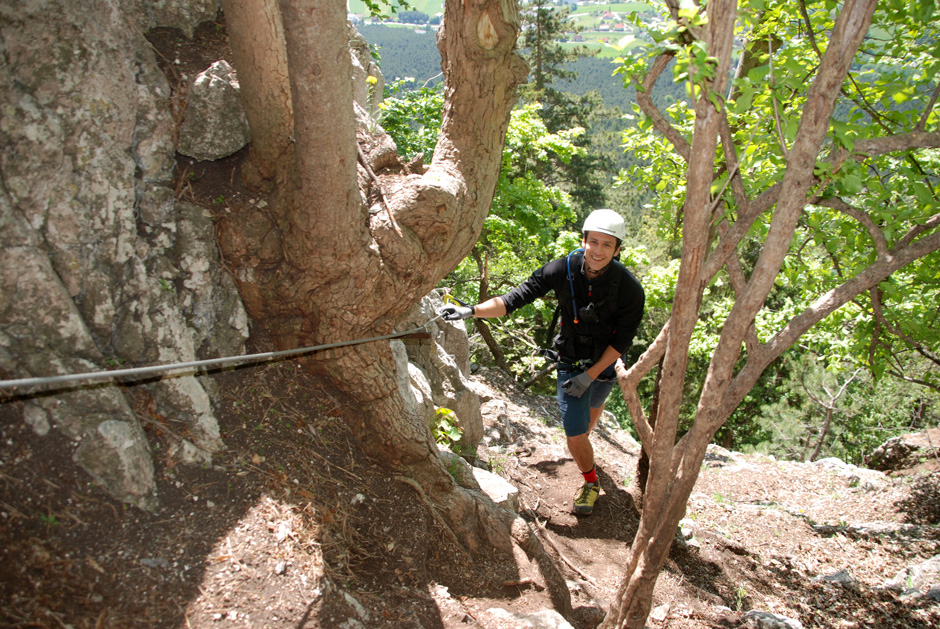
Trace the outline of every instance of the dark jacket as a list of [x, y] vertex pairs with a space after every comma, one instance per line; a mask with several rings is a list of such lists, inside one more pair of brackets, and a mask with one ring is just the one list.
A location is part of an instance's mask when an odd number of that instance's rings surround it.
[[[557, 259], [536, 270], [526, 281], [501, 297], [509, 313], [546, 295], [549, 291], [554, 290], [559, 301], [561, 325], [560, 332], [553, 341], [553, 348], [565, 359], [572, 361], [597, 361], [608, 346], [612, 346], [622, 355], [628, 350], [636, 333], [644, 311], [645, 295], [642, 286], [632, 273], [617, 261], [613, 261], [605, 273], [592, 281], [585, 275], [583, 267], [583, 250], [578, 250], [563, 258]], [[591, 303], [599, 321], [595, 323], [588, 321], [591, 317], [579, 317], [575, 324], [575, 303], [580, 312]], [[609, 294], [616, 279], [616, 295]], [[568, 275], [569, 263], [571, 271], [571, 282]], [[571, 289], [573, 283], [573, 300]]]

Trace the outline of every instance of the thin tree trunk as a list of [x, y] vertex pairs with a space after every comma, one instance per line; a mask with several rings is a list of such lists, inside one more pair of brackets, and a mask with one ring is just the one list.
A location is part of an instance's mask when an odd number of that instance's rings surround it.
[[511, 370], [506, 360], [505, 355], [492, 333], [488, 325], [483, 321], [475, 318], [473, 322], [475, 328], [478, 332], [491, 353], [498, 368], [507, 374], [512, 374]]
[[[640, 456], [637, 463], [636, 478], [638, 493], [634, 498], [638, 508], [642, 508], [643, 495], [645, 492], [649, 474], [649, 456], [645, 448], [642, 448]], [[656, 424], [656, 418], [659, 412], [659, 406], [662, 382], [661, 378], [663, 361], [660, 359], [655, 381], [653, 394], [650, 405], [649, 424], [650, 428], [655, 430]]]
[[[483, 319], [473, 319], [473, 324], [491, 353], [498, 368], [507, 374], [512, 374], [505, 357], [503, 350], [493, 336], [488, 324]], [[477, 265], [480, 275], [480, 279], [478, 292], [479, 296], [478, 303], [482, 303], [490, 298], [487, 263], [480, 255], [476, 247], [470, 252]]]
[[808, 426], [804, 444], [799, 459], [801, 461], [806, 461], [808, 452], [812, 442], [812, 429]]
[[550, 364], [550, 365], [544, 368], [535, 374], [524, 383], [521, 386], [522, 389], [526, 389], [550, 374], [557, 368], [554, 364]]
[[[710, 206], [708, 192], [720, 115], [704, 98], [697, 103], [696, 122], [690, 156], [687, 199], [684, 208], [683, 253], [672, 313], [664, 342], [658, 339], [648, 351], [665, 351], [661, 403], [654, 431], [642, 415], [633, 415], [645, 445], [650, 447], [650, 475], [638, 532], [633, 544], [625, 579], [602, 627], [642, 628], [649, 613], [653, 588], [696, 480], [708, 443], [735, 406], [727, 405], [732, 383], [741, 385], [734, 393], [737, 404], [750, 387], [732, 373], [746, 336], [779, 271], [812, 178], [811, 171], [823, 139], [836, 94], [875, 9], [873, 0], [848, 1], [838, 20], [810, 95], [804, 118], [789, 157], [788, 166], [769, 233], [755, 269], [725, 323], [705, 381], [692, 429], [676, 444], [675, 437], [686, 366], [685, 350], [698, 314], [698, 304], [709, 273], [702, 273]], [[707, 49], [718, 61], [714, 91], [724, 93], [721, 82], [726, 75], [735, 15], [733, 3], [717, 2], [708, 4]], [[631, 399], [631, 412], [636, 408], [635, 387], [640, 375], [622, 371], [620, 378], [625, 397]], [[651, 361], [643, 357], [638, 363], [648, 368]], [[749, 353], [746, 372], [755, 356]], [[763, 346], [752, 353], [765, 353]]]
[[826, 407], [826, 416], [813, 452], [809, 457], [809, 461], [812, 462], [816, 460], [820, 452], [830, 427], [834, 410], [830, 407]]
[[[287, 55], [279, 6], [274, 2], [246, 2], [235, 0], [221, 0], [231, 46], [234, 64], [237, 69], [241, 95], [253, 134], [249, 166], [242, 174], [249, 186], [260, 188], [265, 180], [276, 180], [278, 167], [286, 160], [293, 123], [291, 92], [287, 70]], [[268, 72], [266, 68], [279, 68], [280, 71]]]
[[[686, 202], [684, 208], [682, 258], [662, 364], [662, 389], [652, 438], [642, 444], [650, 456], [650, 471], [644, 494], [642, 514], [625, 575], [615, 601], [600, 627], [607, 628], [623, 627], [642, 629], [651, 609], [652, 593], [692, 489], [697, 471], [689, 478], [675, 479], [674, 468], [679, 462], [675, 448], [676, 433], [688, 358], [687, 350], [693, 329], [696, 324], [704, 285], [702, 273], [707, 254], [711, 218], [709, 209], [713, 162], [718, 137], [720, 116], [704, 93], [696, 103], [696, 118], [690, 156]], [[736, 9], [734, 0], [719, 0], [708, 5], [708, 53], [717, 58], [716, 83], [708, 88], [723, 94], [729, 65]]]

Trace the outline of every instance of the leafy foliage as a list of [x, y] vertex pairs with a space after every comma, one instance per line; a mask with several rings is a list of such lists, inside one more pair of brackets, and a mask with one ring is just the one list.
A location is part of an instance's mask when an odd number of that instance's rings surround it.
[[380, 17], [388, 17], [397, 12], [401, 12], [410, 8], [409, 3], [405, 0], [359, 0], [371, 16]]
[[[773, 292], [755, 322], [756, 339], [765, 342], [816, 299], [860, 273], [875, 260], [878, 245], [889, 251], [925, 228], [939, 210], [936, 189], [940, 153], [934, 148], [849, 155], [865, 142], [917, 129], [937, 131], [939, 121], [933, 106], [940, 55], [932, 2], [881, 3], [871, 30], [846, 83], [828, 134], [832, 152], [817, 161], [812, 193]], [[880, 380], [887, 373], [935, 388], [940, 344], [940, 256], [935, 252], [896, 273], [875, 290], [860, 296], [806, 333], [799, 348], [771, 368], [723, 429], [728, 443], [750, 443], [780, 453], [795, 439], [805, 448], [806, 425], [786, 436], [780, 425], [796, 426], [814, 415], [798, 378], [811, 371], [830, 375], [865, 367], [874, 378], [853, 383], [852, 394], [905, 386]], [[829, 2], [807, 5], [806, 19], [800, 14], [800, 3], [754, 1], [740, 4], [741, 36], [747, 43], [741, 60], [751, 62], [750, 70], [735, 78], [726, 103], [716, 94], [712, 102], [727, 113], [741, 173], [747, 173], [745, 193], [752, 199], [783, 180], [810, 84], [835, 15]], [[656, 190], [649, 210], [660, 217], [658, 234], [662, 238], [679, 240], [686, 165], [667, 138], [654, 130], [654, 121], [636, 105], [637, 125], [624, 129], [624, 148], [639, 160], [621, 173], [620, 184]], [[652, 59], [664, 53], [674, 55], [673, 80], [691, 96], [713, 71], [713, 61], [701, 43], [682, 34], [701, 25], [704, 15], [685, 9], [648, 30], [653, 46], [622, 58], [620, 72], [634, 85], [645, 75]], [[690, 389], [701, 385], [711, 353], [736, 297], [727, 276], [718, 276], [705, 292], [701, 320], [690, 345]], [[912, 426], [889, 409], [872, 407], [840, 425], [837, 438], [825, 447], [859, 461], [870, 444], [863, 431], [850, 426]], [[714, 163], [717, 174], [711, 192], [726, 209], [720, 218], [736, 221], [741, 206], [729, 187], [723, 143]], [[660, 279], [676, 276], [676, 260], [659, 259], [644, 279], [653, 319], [670, 291], [659, 286]], [[753, 269], [772, 218], [766, 213], [754, 225], [739, 255], [746, 275]], [[683, 99], [659, 108], [673, 131], [690, 143], [694, 114]], [[684, 411], [687, 426], [695, 410], [690, 403]], [[812, 370], [804, 361], [812, 356]]]
[[[820, 445], [820, 452], [815, 458], [834, 456], [862, 466], [871, 452], [888, 438], [898, 433], [922, 430], [932, 425], [930, 409], [936, 409], [940, 396], [928, 389], [916, 389], [897, 379], [876, 380], [848, 363], [832, 366], [828, 358], [803, 351], [791, 353], [784, 361], [787, 369], [777, 371], [788, 375], [777, 382], [776, 395], [765, 395], [753, 434], [741, 439], [740, 445], [745, 448], [791, 460], [807, 460], [811, 458], [815, 447]], [[832, 407], [831, 425], [823, 432], [828, 407]]]
[[[524, 103], [541, 103], [546, 128], [553, 133], [577, 127], [588, 128], [593, 120], [609, 116], [599, 96], [595, 92], [578, 95], [559, 89], [558, 85], [574, 78], [576, 74], [569, 66], [571, 62], [594, 55], [595, 51], [583, 46], [561, 44], [573, 33], [578, 33], [581, 29], [569, 20], [568, 6], [554, 6], [545, 0], [533, 0], [521, 8], [522, 30], [519, 36], [519, 48], [530, 69], [529, 83], [520, 87], [520, 97]], [[552, 182], [565, 189], [570, 195], [580, 216], [584, 216], [591, 210], [607, 205], [605, 186], [606, 173], [610, 171], [609, 158], [594, 148], [591, 136], [583, 133], [572, 141], [586, 150], [555, 165]]]
[[444, 98], [441, 86], [425, 87], [415, 90], [404, 90], [404, 81], [398, 81], [386, 87], [385, 99], [380, 105], [382, 126], [396, 142], [400, 155], [408, 160], [420, 152], [429, 157], [433, 152], [440, 132], [442, 107]]
[[[553, 167], [585, 152], [573, 142], [585, 132], [580, 127], [550, 134], [540, 116], [541, 105], [533, 102], [514, 111], [508, 128], [501, 171], [491, 212], [485, 221], [482, 235], [472, 255], [465, 259], [452, 275], [454, 294], [464, 301], [475, 302], [503, 293], [522, 282], [535, 268], [577, 247], [581, 237], [569, 231], [576, 221], [569, 195], [560, 188], [549, 184]], [[555, 304], [540, 300], [513, 314], [507, 325], [512, 328], [511, 336], [500, 329], [497, 333], [498, 340], [507, 344], [512, 359], [522, 361], [515, 366], [520, 373], [540, 368], [544, 363], [533, 347], [537, 329], [547, 328]], [[522, 342], [512, 342], [513, 338], [527, 338]]]
[[432, 432], [438, 444], [451, 448], [459, 441], [462, 435], [462, 431], [459, 427], [456, 415], [451, 409], [440, 407], [436, 409]]
[[[714, 71], [714, 61], [702, 45], [682, 36], [702, 23], [701, 14], [683, 10], [678, 21], [665, 14], [661, 22], [633, 19], [648, 32], [625, 42], [618, 68], [624, 85], [615, 92], [609, 62], [597, 58], [553, 59], [543, 65], [543, 90], [527, 87], [528, 106], [517, 112], [510, 127], [496, 201], [477, 248], [447, 280], [455, 295], [467, 302], [478, 301], [484, 277], [487, 295], [498, 294], [521, 281], [537, 266], [578, 246], [578, 215], [591, 205], [567, 167], [591, 157], [599, 144], [623, 143], [617, 159], [623, 168], [605, 190], [625, 212], [640, 245], [624, 249], [630, 268], [641, 269], [648, 309], [632, 352], [638, 356], [668, 318], [677, 275], [686, 164], [635, 101], [635, 82], [659, 53], [670, 52], [676, 57], [649, 95], [679, 136], [691, 141], [693, 116], [687, 100]], [[831, 151], [816, 162], [813, 192], [772, 293], [755, 323], [756, 339], [765, 342], [815, 300], [873, 262], [879, 232], [889, 250], [937, 213], [938, 150], [920, 149], [831, 159], [835, 151], [856, 151], [868, 141], [914, 128], [937, 131], [937, 112], [931, 108], [940, 56], [932, 2], [882, 2], [829, 126]], [[821, 452], [861, 462], [874, 443], [937, 419], [938, 318], [940, 314], [940, 259], [933, 253], [896, 273], [872, 292], [864, 293], [819, 324], [769, 369], [715, 437], [725, 445], [799, 457], [818, 434], [822, 414], [803, 384], [867, 369], [847, 390]], [[831, 2], [806, 5], [811, 32], [796, 3], [754, 0], [740, 5], [740, 36], [748, 64], [719, 103], [727, 113], [748, 195], [752, 199], [782, 181], [809, 85], [833, 22]], [[705, 291], [701, 320], [692, 338], [682, 429], [689, 427], [715, 343], [737, 297], [728, 276], [720, 273]], [[408, 92], [394, 85], [382, 122], [407, 156], [432, 149], [439, 124], [440, 93], [429, 88]], [[513, 314], [512, 320], [491, 326], [519, 373], [535, 371], [541, 364], [530, 344], [547, 342], [539, 333], [547, 328], [555, 305], [548, 299]], [[718, 148], [712, 192], [721, 218], [735, 220], [740, 209], [729, 185], [723, 145]], [[549, 26], [563, 13], [536, 1], [530, 7], [521, 44], [531, 63], [538, 18]], [[769, 229], [770, 213], [756, 222], [739, 254], [745, 277], [751, 273]], [[588, 94], [598, 88], [606, 102], [633, 106], [624, 119], [592, 117], [601, 100]], [[592, 162], [600, 183], [612, 175], [612, 161]], [[607, 405], [624, 421], [629, 415], [616, 394]], [[651, 376], [640, 387], [645, 400], [653, 393]], [[558, 101], [536, 99], [558, 92]], [[866, 215], [874, 230], [858, 218]]]

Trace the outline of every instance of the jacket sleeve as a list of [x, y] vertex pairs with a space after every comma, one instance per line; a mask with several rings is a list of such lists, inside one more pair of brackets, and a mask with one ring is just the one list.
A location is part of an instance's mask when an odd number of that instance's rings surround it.
[[615, 332], [609, 344], [622, 354], [629, 349], [636, 334], [645, 309], [645, 293], [640, 282], [627, 270], [627, 277], [618, 299], [620, 307], [615, 315]]
[[508, 314], [542, 297], [555, 288], [558, 281], [567, 277], [564, 258], [550, 262], [536, 270], [524, 282], [501, 297], [506, 307]]

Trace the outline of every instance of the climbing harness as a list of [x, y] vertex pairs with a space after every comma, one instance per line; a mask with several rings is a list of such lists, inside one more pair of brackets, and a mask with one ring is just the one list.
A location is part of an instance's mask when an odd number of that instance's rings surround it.
[[570, 261], [572, 255], [576, 253], [584, 253], [584, 248], [578, 248], [568, 254], [566, 258], [567, 272], [571, 293], [574, 321], [575, 324], [579, 323], [579, 311], [575, 295], [574, 284]]
[[[582, 324], [590, 331], [601, 321], [601, 317], [612, 314], [619, 302], [618, 298], [622, 276], [619, 272], [614, 274], [606, 297], [598, 303], [591, 301], [585, 306], [579, 308], [575, 292], [574, 277], [572, 270], [571, 257], [579, 253], [584, 254], [584, 248], [579, 248], [570, 252], [566, 258], [567, 277], [572, 309], [572, 320], [575, 325]], [[551, 346], [554, 340], [555, 325], [560, 321], [560, 313], [562, 309], [562, 303], [569, 298], [561, 289], [557, 292], [559, 302], [557, 306], [547, 333], [546, 343]], [[592, 333], [573, 329], [562, 339], [573, 343], [575, 338], [588, 339]], [[558, 357], [559, 353], [553, 349], [547, 348], [541, 350], [542, 354], [554, 362], [559, 362]], [[592, 297], [592, 283], [588, 279], [588, 299]], [[594, 360], [600, 357], [599, 349], [595, 347]], [[574, 347], [568, 347], [566, 351], [574, 352]], [[611, 265], [617, 262], [615, 258]]]

